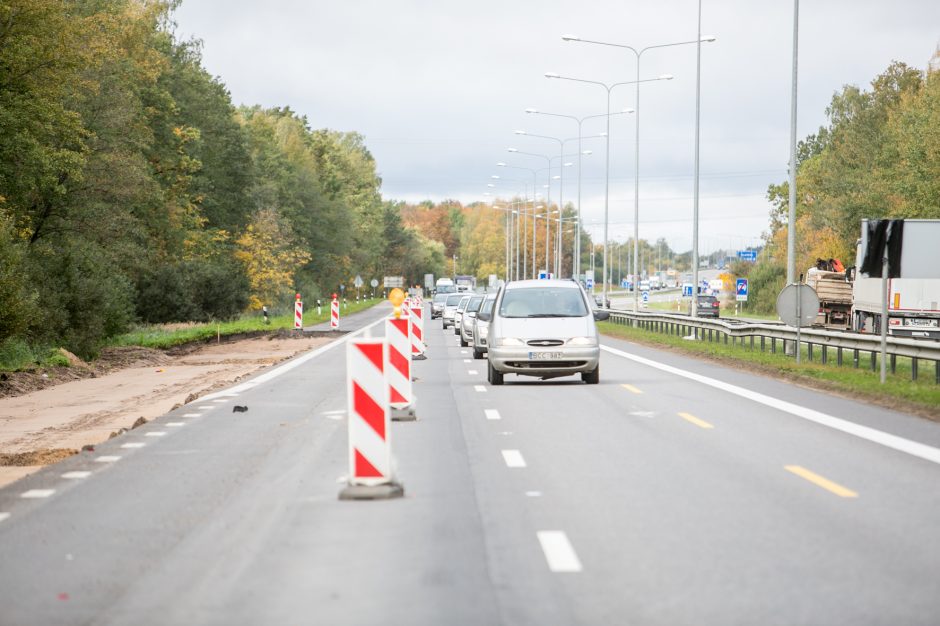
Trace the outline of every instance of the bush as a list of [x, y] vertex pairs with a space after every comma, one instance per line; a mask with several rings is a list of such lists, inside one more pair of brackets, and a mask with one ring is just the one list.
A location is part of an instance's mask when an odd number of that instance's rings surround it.
[[158, 266], [142, 277], [137, 286], [137, 314], [142, 321], [153, 324], [180, 322], [222, 320], [234, 318], [246, 308], [248, 303], [249, 283], [241, 267], [233, 262], [190, 261], [171, 265]]
[[12, 220], [6, 219], [0, 213], [0, 342], [11, 337], [24, 335], [32, 322], [36, 319], [38, 312], [37, 302], [38, 298], [36, 291], [31, 286], [24, 264], [25, 244], [15, 240], [12, 228]]

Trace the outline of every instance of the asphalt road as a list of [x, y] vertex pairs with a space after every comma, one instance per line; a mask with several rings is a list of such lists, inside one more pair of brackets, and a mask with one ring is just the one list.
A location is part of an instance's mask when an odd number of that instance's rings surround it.
[[[940, 613], [940, 424], [624, 342], [605, 340], [600, 386], [584, 386], [575, 377], [544, 382], [508, 376], [500, 388], [485, 383], [486, 367], [435, 321], [428, 323], [428, 360], [414, 363], [418, 421], [392, 424], [392, 441], [404, 499], [353, 503], [337, 499], [347, 470], [344, 351], [337, 342], [216, 396], [204, 398], [143, 427], [0, 490], [0, 624], [938, 624]], [[381, 326], [367, 328], [388, 306], [344, 319], [342, 328], [380, 335]]]

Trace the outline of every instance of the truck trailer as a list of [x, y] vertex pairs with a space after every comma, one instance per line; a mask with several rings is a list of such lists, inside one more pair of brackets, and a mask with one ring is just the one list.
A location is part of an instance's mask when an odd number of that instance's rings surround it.
[[[896, 278], [888, 278], [888, 334], [893, 336], [921, 338], [940, 339], [940, 220], [910, 219], [904, 221], [900, 253], [900, 275]], [[868, 220], [863, 220], [856, 258], [856, 267], [849, 270], [850, 278], [854, 278], [853, 284], [852, 329], [862, 333], [879, 333], [883, 306], [882, 280], [880, 276], [865, 276], [859, 271], [868, 245]]]

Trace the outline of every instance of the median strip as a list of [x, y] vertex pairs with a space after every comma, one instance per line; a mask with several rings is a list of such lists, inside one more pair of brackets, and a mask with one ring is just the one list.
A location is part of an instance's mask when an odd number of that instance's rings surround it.
[[805, 468], [795, 465], [787, 465], [784, 469], [838, 496], [845, 498], [858, 498], [858, 493], [825, 478]]

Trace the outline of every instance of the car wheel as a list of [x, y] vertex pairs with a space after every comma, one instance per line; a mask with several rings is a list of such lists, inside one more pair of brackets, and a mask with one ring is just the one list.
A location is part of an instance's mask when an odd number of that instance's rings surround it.
[[462, 334], [460, 337], [460, 346], [463, 347], [468, 347], [468, 342], [463, 339]]
[[493, 367], [492, 363], [488, 361], [487, 375], [487, 379], [489, 383], [495, 386], [503, 384], [503, 379], [504, 375]]
[[587, 372], [582, 372], [581, 375], [583, 382], [587, 384], [599, 384], [599, 364], [593, 371]]
[[481, 350], [474, 348], [473, 353], [474, 360], [475, 359], [479, 360], [483, 359], [483, 356], [484, 352]]

